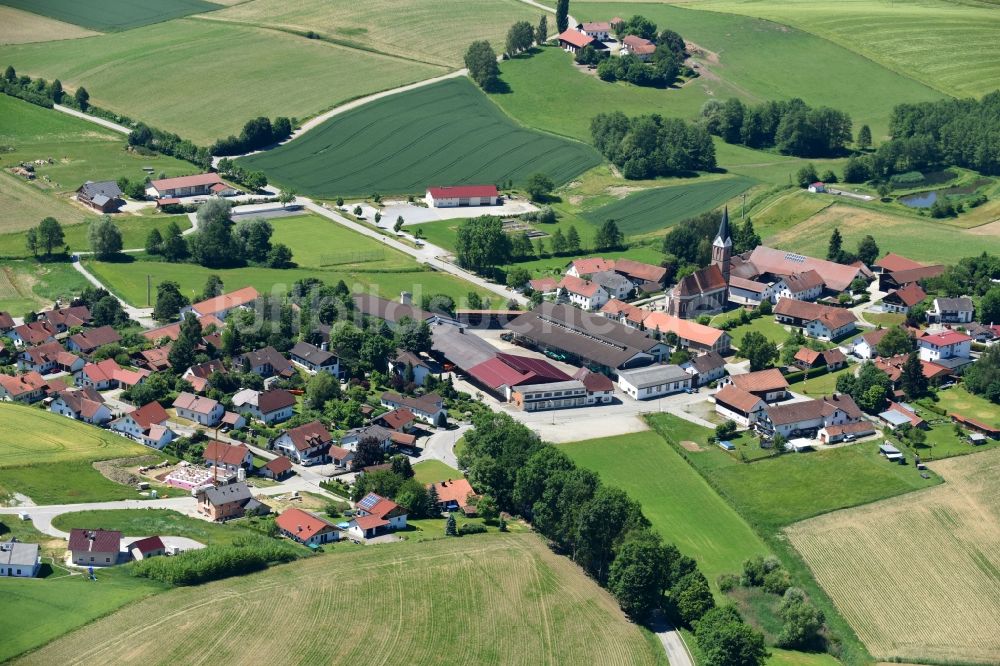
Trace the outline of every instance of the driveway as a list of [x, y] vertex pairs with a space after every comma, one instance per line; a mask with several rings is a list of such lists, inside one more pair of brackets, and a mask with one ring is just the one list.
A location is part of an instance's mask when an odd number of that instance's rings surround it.
[[65, 513], [96, 510], [142, 509], [148, 508], [171, 509], [192, 517], [199, 517], [197, 513], [197, 504], [195, 498], [190, 496], [151, 500], [129, 500], [92, 503], [37, 506], [28, 508], [20, 507], [0, 507], [0, 514], [15, 515], [22, 511], [27, 511], [35, 528], [45, 534], [59, 538], [68, 538], [68, 533], [55, 528], [51, 523], [54, 518]]
[[488, 215], [503, 217], [519, 215], [538, 210], [537, 206], [524, 199], [505, 200], [504, 205], [492, 206], [479, 206], [439, 208], [421, 206], [404, 201], [386, 201], [381, 209], [365, 203], [361, 204], [363, 217], [373, 220], [376, 212], [381, 213], [381, 225], [391, 229], [398, 217], [404, 218], [404, 226], [418, 225], [423, 223], [460, 218], [472, 218]]

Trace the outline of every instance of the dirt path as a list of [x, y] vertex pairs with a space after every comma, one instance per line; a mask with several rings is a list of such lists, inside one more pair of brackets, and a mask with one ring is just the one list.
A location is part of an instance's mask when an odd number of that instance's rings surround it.
[[130, 134], [132, 130], [129, 128], [111, 121], [96, 117], [58, 104], [54, 104], [53, 109], [58, 111], [93, 123], [126, 135]]

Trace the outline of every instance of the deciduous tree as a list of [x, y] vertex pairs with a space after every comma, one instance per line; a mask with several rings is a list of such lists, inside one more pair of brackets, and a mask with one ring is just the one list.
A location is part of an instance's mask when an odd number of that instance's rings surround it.
[[120, 253], [123, 248], [123, 244], [121, 232], [109, 216], [105, 215], [89, 224], [88, 238], [91, 249], [98, 260], [106, 260]]
[[470, 76], [483, 90], [488, 91], [496, 89], [499, 79], [499, 71], [496, 54], [487, 40], [477, 40], [470, 45], [465, 55], [464, 61]]

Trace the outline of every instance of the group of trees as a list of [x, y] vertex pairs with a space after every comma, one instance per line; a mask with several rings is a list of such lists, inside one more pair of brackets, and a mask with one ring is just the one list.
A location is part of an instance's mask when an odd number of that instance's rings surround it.
[[272, 122], [269, 118], [262, 116], [246, 122], [239, 137], [231, 135], [226, 138], [217, 140], [210, 149], [211, 154], [218, 156], [238, 155], [260, 149], [287, 139], [292, 133], [294, 121], [286, 117], [278, 117]]
[[841, 154], [852, 139], [852, 120], [846, 113], [827, 107], [810, 108], [803, 100], [796, 98], [785, 101], [769, 101], [756, 106], [749, 106], [734, 97], [722, 102], [711, 100], [702, 107], [703, 123], [709, 132], [720, 137], [728, 143], [743, 144], [752, 148], [777, 148], [781, 153], [802, 157], [829, 157]]
[[51, 257], [56, 250], [62, 250], [68, 255], [69, 249], [65, 244], [65, 235], [60, 223], [54, 217], [44, 217], [37, 227], [29, 228], [26, 232], [26, 247], [36, 258], [41, 250], [45, 257]]
[[536, 29], [527, 21], [518, 21], [513, 24], [508, 31], [505, 43], [505, 53], [509, 58], [529, 50], [533, 45], [536, 38]]
[[245, 169], [227, 157], [220, 159], [217, 167], [220, 174], [225, 177], [242, 185], [252, 191], [259, 191], [269, 183], [266, 176], [261, 170], [251, 171]]
[[[720, 225], [720, 214], [716, 211], [710, 211], [693, 218], [689, 218], [672, 227], [664, 238], [662, 250], [665, 255], [665, 264], [675, 267], [677, 276], [682, 277], [697, 269], [708, 265], [711, 261], [712, 243]], [[755, 230], [751, 218], [747, 217], [742, 223], [736, 222], [731, 225], [733, 252], [737, 254], [752, 250], [763, 243], [761, 237]]]
[[[1000, 257], [984, 252], [979, 255], [961, 258], [956, 264], [947, 267], [940, 276], [930, 278], [926, 280], [927, 291], [937, 293], [951, 297], [957, 297], [962, 295], [983, 296], [995, 286], [993, 280], [1000, 279]], [[988, 318], [981, 313], [979, 319], [985, 323], [1000, 323], [1000, 319]]]
[[665, 118], [659, 115], [647, 115], [630, 118], [620, 111], [599, 114], [591, 120], [591, 134], [595, 147], [610, 161], [621, 170], [623, 176], [628, 179], [641, 179], [699, 171], [713, 170], [716, 166], [715, 149], [710, 136], [705, 128], [674, 118]]
[[292, 265], [292, 252], [285, 244], [271, 242], [273, 227], [264, 219], [249, 219], [235, 225], [231, 218], [231, 203], [223, 199], [211, 198], [199, 207], [197, 212], [198, 230], [190, 235], [187, 243], [188, 251], [195, 262], [203, 266], [214, 268], [240, 266], [248, 263], [276, 268], [286, 268]]
[[604, 485], [595, 473], [577, 467], [564, 453], [540, 440], [536, 434], [506, 414], [484, 412], [473, 418], [474, 428], [466, 434], [466, 447], [460, 457], [460, 463], [467, 468], [471, 484], [501, 511], [523, 516], [561, 552], [569, 556], [600, 584], [606, 586], [617, 598], [623, 610], [638, 621], [645, 621], [655, 609], [669, 603], [684, 622], [695, 623], [715, 604], [708, 584], [692, 559], [680, 554], [674, 545], [665, 543], [643, 514], [640, 505], [620, 489]]
[[870, 361], [866, 361], [861, 366], [856, 376], [849, 373], [838, 376], [836, 386], [837, 392], [849, 395], [865, 413], [876, 414], [884, 410], [887, 403], [887, 396], [891, 393], [892, 383], [888, 375], [883, 371], [879, 369]]
[[683, 38], [673, 30], [664, 30], [658, 34], [656, 24], [643, 16], [635, 15], [628, 19], [615, 23], [612, 27], [619, 41], [631, 35], [651, 41], [656, 47], [647, 62], [636, 55], [629, 53], [612, 59], [607, 52], [586, 47], [578, 52], [576, 58], [579, 63], [597, 66], [598, 77], [606, 81], [624, 80], [635, 85], [665, 87], [674, 83], [680, 73], [684, 70], [690, 75], [694, 73], [685, 69], [683, 63], [687, 55]]
[[107, 260], [119, 254], [123, 248], [123, 241], [121, 232], [109, 216], [105, 215], [90, 223], [88, 230], [88, 239], [91, 250], [97, 260]]
[[843, 238], [838, 228], [834, 228], [828, 243], [827, 260], [843, 264], [851, 264], [859, 260], [866, 265], [870, 266], [876, 262], [880, 255], [880, 250], [873, 236], [865, 235], [858, 243], [856, 253], [851, 253], [843, 248]]
[[89, 94], [84, 87], [78, 87], [73, 96], [67, 96], [59, 79], [55, 79], [51, 84], [40, 78], [34, 80], [28, 76], [18, 76], [13, 66], [8, 65], [0, 82], [0, 91], [6, 94], [43, 107], [50, 108], [55, 104], [70, 103], [85, 112], [89, 106]]
[[772, 366], [779, 357], [779, 351], [776, 344], [768, 339], [762, 333], [755, 331], [747, 331], [739, 342], [739, 349], [740, 355], [750, 360], [750, 371], [759, 371]]
[[982, 396], [995, 403], [1000, 403], [1000, 346], [992, 345], [981, 356], [979, 360], [965, 371], [963, 379], [964, 385], [970, 392]]
[[212, 154], [207, 148], [198, 146], [189, 140], [183, 139], [176, 134], [151, 127], [141, 122], [136, 124], [128, 137], [128, 144], [135, 150], [139, 151], [146, 150], [153, 151], [179, 158], [197, 165], [203, 169], [210, 169], [212, 162]]
[[180, 228], [175, 221], [170, 221], [162, 234], [158, 228], [151, 229], [146, 240], [145, 249], [148, 254], [161, 257], [168, 262], [181, 262], [189, 256], [187, 243]]
[[497, 62], [497, 55], [488, 41], [484, 40], [476, 40], [470, 44], [464, 57], [464, 62], [471, 78], [485, 91], [493, 91], [497, 89], [499, 84], [499, 68]]
[[109, 326], [118, 327], [127, 326], [132, 323], [129, 317], [123, 308], [120, 301], [104, 289], [91, 286], [87, 286], [73, 301], [73, 305], [86, 305], [90, 311], [92, 318], [91, 322], [93, 326]]

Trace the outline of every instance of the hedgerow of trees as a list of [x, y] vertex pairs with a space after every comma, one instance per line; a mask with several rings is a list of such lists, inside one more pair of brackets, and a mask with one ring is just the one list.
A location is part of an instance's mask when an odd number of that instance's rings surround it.
[[292, 133], [294, 121], [286, 117], [278, 117], [272, 122], [269, 118], [261, 116], [246, 122], [239, 137], [231, 135], [226, 138], [217, 140], [209, 150], [214, 155], [221, 156], [238, 155], [260, 149], [287, 139]]
[[659, 115], [647, 115], [630, 118], [620, 111], [599, 114], [591, 120], [591, 133], [595, 147], [610, 161], [621, 170], [623, 176], [628, 179], [640, 179], [710, 170], [716, 167], [715, 149], [710, 136], [705, 128], [674, 118], [665, 118]]
[[702, 107], [703, 123], [709, 132], [732, 144], [742, 144], [755, 149], [776, 148], [780, 153], [802, 157], [827, 157], [842, 154], [852, 139], [852, 122], [849, 114], [827, 107], [812, 108], [800, 99], [769, 101], [756, 106], [749, 106], [734, 97], [722, 102], [711, 100]]

